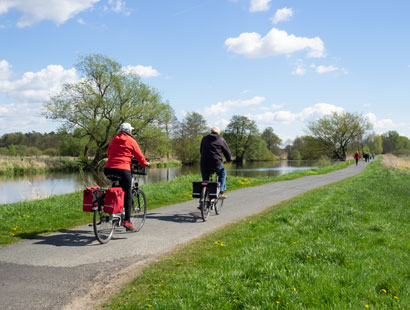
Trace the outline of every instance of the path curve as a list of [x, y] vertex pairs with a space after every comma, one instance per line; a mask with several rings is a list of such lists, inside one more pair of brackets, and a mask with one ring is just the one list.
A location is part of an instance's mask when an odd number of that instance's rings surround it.
[[190, 201], [148, 211], [146, 223], [140, 232], [133, 234], [126, 233], [121, 229], [117, 230], [109, 244], [101, 245], [95, 240], [92, 228], [87, 225], [16, 243], [0, 249], [0, 309], [43, 309], [91, 309], [93, 305], [103, 302], [104, 297], [117, 290], [137, 275], [140, 270], [151, 262], [172, 251], [179, 245], [200, 237], [226, 225], [251, 215], [259, 213], [272, 206], [316, 188], [333, 183], [360, 173], [366, 166], [366, 162], [360, 162], [358, 166], [352, 165], [344, 169], [321, 175], [308, 176], [289, 181], [282, 181], [228, 192], [229, 198], [225, 200], [222, 215], [216, 216], [212, 211], [207, 222], [202, 222], [197, 205], [197, 200]]

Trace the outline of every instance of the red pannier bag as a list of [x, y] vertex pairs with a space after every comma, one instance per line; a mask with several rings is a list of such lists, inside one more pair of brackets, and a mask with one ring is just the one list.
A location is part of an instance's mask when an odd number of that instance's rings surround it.
[[93, 212], [93, 205], [98, 203], [97, 201], [93, 201], [93, 197], [95, 198], [94, 191], [97, 189], [101, 189], [101, 187], [97, 186], [94, 186], [90, 187], [86, 187], [86, 188], [83, 193], [83, 211], [86, 212]]
[[106, 190], [105, 193], [104, 203], [104, 207], [103, 211], [106, 213], [122, 213], [124, 208], [124, 192], [122, 188], [120, 187], [113, 187]]

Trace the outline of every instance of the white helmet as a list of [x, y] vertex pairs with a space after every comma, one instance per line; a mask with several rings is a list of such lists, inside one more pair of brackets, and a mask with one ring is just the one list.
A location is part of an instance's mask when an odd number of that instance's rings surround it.
[[131, 133], [134, 128], [130, 125], [132, 124], [126, 123], [122, 123], [120, 126], [120, 131], [123, 131], [128, 133], [131, 134]]

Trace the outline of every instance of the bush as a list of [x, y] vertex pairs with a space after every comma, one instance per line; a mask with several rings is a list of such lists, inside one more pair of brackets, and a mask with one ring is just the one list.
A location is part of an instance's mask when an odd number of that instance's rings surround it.
[[59, 152], [57, 148], [48, 148], [44, 150], [43, 153], [44, 155], [53, 156], [58, 156], [59, 154]]

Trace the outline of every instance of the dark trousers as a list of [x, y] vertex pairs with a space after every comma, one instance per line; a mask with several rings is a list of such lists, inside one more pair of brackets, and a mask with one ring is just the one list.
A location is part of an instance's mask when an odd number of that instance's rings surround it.
[[110, 168], [104, 168], [104, 173], [106, 176], [109, 175], [116, 175], [120, 177], [121, 177], [120, 184], [121, 187], [124, 191], [124, 204], [125, 218], [124, 220], [130, 221], [131, 214], [132, 198], [132, 180], [131, 171], [127, 170]]
[[356, 167], [358, 164], [359, 159], [357, 158], [355, 158], [356, 162]]

